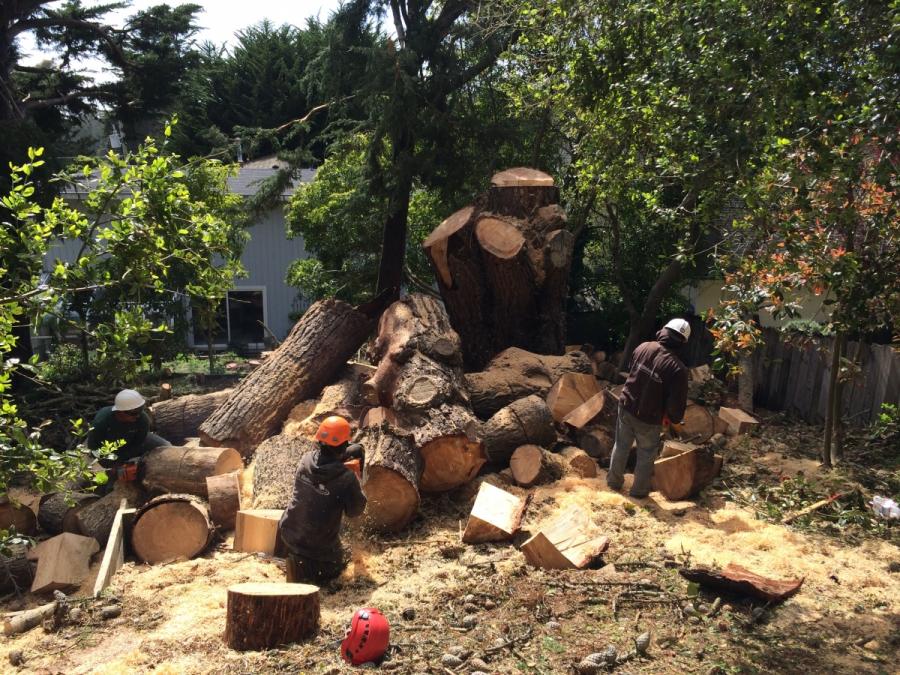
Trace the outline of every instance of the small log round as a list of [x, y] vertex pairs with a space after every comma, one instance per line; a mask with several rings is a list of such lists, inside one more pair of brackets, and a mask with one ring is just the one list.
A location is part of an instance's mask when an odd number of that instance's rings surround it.
[[531, 487], [541, 479], [544, 462], [544, 450], [537, 445], [522, 445], [514, 451], [510, 459], [510, 469], [516, 483], [523, 487]]
[[227, 591], [225, 642], [232, 649], [241, 651], [271, 649], [283, 645], [295, 643], [314, 636], [318, 633], [320, 612], [319, 588], [313, 585], [293, 583], [245, 583], [230, 586]]
[[235, 526], [236, 513], [241, 510], [241, 487], [240, 472], [236, 471], [206, 478], [209, 506], [209, 514], [215, 524], [223, 530], [232, 530]]
[[594, 427], [581, 430], [577, 433], [577, 440], [579, 445], [588, 455], [596, 460], [602, 465], [608, 465], [614, 444], [614, 433], [602, 427]]
[[59, 534], [63, 532], [80, 533], [77, 516], [79, 511], [83, 508], [99, 499], [97, 495], [86, 493], [54, 493], [41, 498], [38, 514], [38, 521], [42, 529], [49, 534]]
[[191, 559], [205, 550], [210, 543], [213, 530], [206, 505], [199, 499], [192, 495], [166, 494], [149, 501], [136, 513], [132, 531], [132, 547], [139, 559], [149, 564], [156, 564], [181, 559]]
[[243, 469], [243, 461], [240, 454], [232, 448], [218, 447], [164, 446], [153, 449], [145, 455], [144, 462], [145, 471], [143, 485], [150, 491], [193, 494], [204, 498], [208, 497], [206, 478]]
[[580, 448], [573, 446], [569, 446], [562, 449], [560, 454], [566, 461], [572, 473], [584, 478], [593, 478], [597, 476], [598, 469], [597, 464], [585, 451]]
[[14, 527], [18, 534], [30, 536], [36, 533], [37, 529], [37, 519], [35, 514], [30, 507], [20, 504], [15, 504], [9, 500], [0, 504], [0, 530], [8, 530]]

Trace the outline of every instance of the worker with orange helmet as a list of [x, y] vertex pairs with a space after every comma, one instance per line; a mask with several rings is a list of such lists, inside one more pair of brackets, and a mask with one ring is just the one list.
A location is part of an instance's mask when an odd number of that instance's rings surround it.
[[360, 457], [363, 451], [359, 445], [350, 445], [351, 428], [347, 420], [339, 416], [330, 416], [321, 423], [316, 434], [318, 448], [302, 457], [296, 474], [292, 498], [279, 523], [281, 538], [288, 550], [286, 573], [288, 583], [306, 581], [321, 585], [340, 575], [349, 560], [348, 551], [342, 546], [339, 534], [343, 516], [356, 517], [364, 511], [366, 501], [357, 476], [342, 463], [349, 457]]

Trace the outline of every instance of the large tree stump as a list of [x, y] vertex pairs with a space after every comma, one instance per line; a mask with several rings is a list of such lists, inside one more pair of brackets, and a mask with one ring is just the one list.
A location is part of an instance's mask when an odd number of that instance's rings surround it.
[[264, 440], [256, 450], [253, 462], [253, 507], [259, 509], [283, 509], [287, 507], [292, 496], [296, 473], [303, 455], [317, 450], [318, 444], [310, 439], [280, 434]]
[[531, 169], [519, 168], [495, 174], [489, 194], [478, 202], [485, 207], [468, 207], [457, 212], [441, 223], [422, 243], [435, 270], [438, 284], [453, 326], [460, 335], [467, 370], [479, 370], [493, 356], [507, 347], [516, 346], [540, 353], [563, 354], [565, 345], [563, 312], [575, 238], [566, 229], [565, 214], [557, 203], [559, 192], [549, 175]]
[[292, 407], [300, 401], [317, 395], [365, 341], [381, 308], [377, 303], [369, 307], [355, 308], [339, 300], [329, 299], [316, 302], [306, 312], [282, 344], [255, 370], [242, 380], [222, 406], [215, 410], [199, 429], [203, 445], [233, 447], [246, 456], [262, 441], [277, 432]]
[[365, 517], [366, 523], [374, 529], [387, 532], [399, 530], [406, 526], [416, 514], [420, 499], [418, 487], [423, 463], [410, 435], [384, 422], [380, 427], [369, 427], [361, 431], [357, 440], [362, 444], [366, 452], [362, 483], [363, 490], [367, 498]]
[[92, 537], [98, 541], [101, 547], [106, 545], [118, 510], [122, 499], [126, 499], [128, 504], [138, 506], [145, 501], [146, 495], [143, 489], [135, 482], [127, 482], [117, 481], [112, 491], [96, 501], [86, 505], [77, 512], [76, 517], [80, 533], [86, 536]]
[[556, 434], [549, 408], [543, 399], [537, 396], [529, 396], [518, 400], [500, 410], [484, 424], [482, 432], [487, 456], [491, 462], [507, 464], [514, 450], [523, 445], [548, 446], [556, 441]]
[[194, 495], [165, 494], [151, 500], [137, 511], [131, 533], [132, 548], [139, 559], [149, 564], [157, 564], [182, 559], [190, 559], [203, 552], [211, 542], [213, 530], [206, 504]]
[[271, 649], [279, 646], [298, 642], [316, 635], [319, 627], [320, 606], [318, 586], [293, 583], [258, 583], [252, 582], [230, 586], [227, 591], [225, 642], [230, 648], [241, 651]]
[[59, 534], [63, 532], [80, 533], [77, 517], [78, 512], [89, 504], [98, 500], [98, 496], [90, 493], [66, 493], [62, 492], [46, 495], [41, 499], [38, 514], [38, 521], [42, 529], [49, 534]]
[[152, 406], [150, 411], [154, 421], [154, 431], [174, 445], [182, 445], [189, 438], [198, 437], [200, 427], [213, 412], [226, 401], [231, 394], [231, 388], [205, 394], [180, 396], [176, 398], [159, 401]]
[[152, 450], [144, 456], [144, 473], [143, 484], [149, 491], [193, 494], [204, 498], [208, 497], [206, 479], [209, 477], [243, 470], [243, 461], [239, 453], [232, 448], [216, 447], [162, 446]]
[[535, 354], [512, 346], [493, 357], [483, 371], [465, 374], [465, 379], [474, 412], [484, 420], [515, 400], [534, 394], [544, 398], [553, 384], [565, 373], [591, 373], [591, 362], [585, 354], [579, 351], [570, 352], [562, 356]]
[[422, 458], [423, 467], [420, 490], [433, 492], [450, 490], [472, 480], [485, 461], [482, 445], [477, 436], [478, 423], [471, 409], [462, 376], [459, 337], [451, 327], [442, 303], [433, 297], [421, 294], [413, 294], [389, 306], [381, 318], [373, 355], [379, 364], [376, 371], [362, 387], [370, 404], [391, 408], [400, 428], [411, 430], [413, 441]]

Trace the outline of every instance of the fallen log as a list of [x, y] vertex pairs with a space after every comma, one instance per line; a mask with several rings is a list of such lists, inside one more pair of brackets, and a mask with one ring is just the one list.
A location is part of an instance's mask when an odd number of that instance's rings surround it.
[[578, 507], [572, 507], [555, 518], [521, 546], [521, 550], [530, 564], [547, 569], [583, 569], [608, 548], [608, 538], [597, 534], [588, 514]]
[[76, 517], [79, 533], [96, 539], [101, 546], [105, 546], [108, 539], [118, 510], [122, 499], [126, 499], [129, 505], [138, 506], [144, 503], [146, 499], [146, 494], [136, 482], [127, 482], [117, 481], [110, 493], [83, 507], [77, 512]]
[[482, 444], [477, 435], [478, 422], [471, 409], [462, 376], [459, 337], [452, 328], [442, 303], [433, 297], [422, 294], [413, 294], [389, 306], [381, 317], [372, 356], [379, 363], [371, 378], [363, 384], [363, 390], [369, 404], [391, 408], [400, 428], [411, 430], [413, 441], [422, 458], [423, 468], [419, 488], [424, 491], [436, 492], [453, 489], [471, 480], [485, 462]]
[[678, 570], [680, 574], [689, 581], [717, 590], [751, 597], [765, 602], [774, 603], [781, 602], [797, 593], [802, 585], [804, 578], [783, 580], [767, 578], [750, 571], [739, 565], [732, 563], [720, 571], [702, 567]]
[[511, 347], [502, 351], [489, 361], [483, 371], [465, 374], [465, 381], [474, 412], [482, 419], [486, 419], [514, 401], [534, 394], [545, 398], [554, 382], [567, 372], [580, 373], [591, 373], [590, 360], [581, 352], [570, 352], [563, 356], [538, 355], [516, 347]]
[[520, 497], [482, 481], [462, 537], [462, 542], [472, 544], [493, 541], [502, 541], [511, 539], [519, 530], [524, 512], [531, 497]]
[[174, 445], [183, 445], [188, 438], [198, 437], [200, 427], [213, 412], [217, 408], [226, 402], [232, 392], [231, 388], [205, 394], [181, 396], [160, 401], [154, 404], [150, 410], [154, 423], [154, 432], [167, 440]]
[[241, 475], [239, 471], [207, 477], [206, 479], [210, 517], [216, 526], [224, 530], [234, 529], [237, 512], [241, 510]]
[[540, 353], [563, 354], [565, 346], [563, 309], [575, 238], [567, 231], [565, 215], [557, 203], [559, 192], [549, 175], [530, 169], [514, 169], [494, 176], [489, 193], [479, 201], [486, 208], [468, 207], [457, 212], [441, 223], [422, 243], [436, 273], [438, 285], [453, 326], [460, 335], [467, 370], [479, 370], [493, 356], [507, 347], [516, 346]]
[[364, 342], [382, 309], [380, 301], [356, 308], [338, 300], [329, 299], [316, 302], [307, 310], [288, 336], [273, 354], [239, 383], [225, 403], [216, 409], [200, 428], [200, 437], [204, 445], [234, 447], [243, 455], [249, 455], [261, 441], [277, 432], [285, 418], [296, 403], [319, 394]]
[[260, 444], [256, 451], [253, 462], [253, 507], [257, 509], [283, 509], [287, 507], [292, 496], [296, 473], [303, 455], [318, 450], [318, 444], [310, 439], [281, 434], [267, 439]]
[[243, 470], [243, 461], [239, 453], [234, 449], [221, 447], [163, 446], [154, 449], [144, 455], [144, 486], [152, 492], [186, 493], [206, 498], [208, 494], [206, 480], [209, 477]]
[[4, 619], [3, 624], [3, 635], [8, 636], [20, 634], [26, 632], [39, 625], [46, 619], [53, 615], [57, 607], [57, 600], [51, 602], [22, 612]]
[[348, 420], [353, 428], [363, 409], [361, 394], [362, 383], [370, 378], [376, 368], [363, 364], [347, 364], [340, 372], [336, 382], [325, 387], [318, 398], [300, 403], [291, 410], [282, 428], [282, 435], [309, 437], [314, 436], [320, 423], [329, 416], [338, 415]]
[[16, 533], [26, 536], [30, 536], [36, 533], [37, 529], [37, 519], [33, 510], [24, 504], [14, 503], [4, 496], [3, 501], [0, 505], [0, 530], [8, 530], [15, 527]]
[[88, 575], [91, 556], [99, 551], [100, 547], [97, 541], [92, 538], [67, 532], [44, 541], [26, 554], [31, 559], [38, 561], [37, 568], [31, 588], [32, 593], [45, 593], [80, 585]]
[[0, 552], [0, 593], [10, 593], [23, 594], [30, 586], [34, 579], [35, 565], [26, 557], [26, 546], [22, 544], [12, 544], [7, 547], [6, 553]]
[[49, 534], [58, 534], [65, 532], [80, 533], [77, 515], [80, 510], [98, 499], [97, 495], [89, 493], [69, 493], [61, 492], [46, 495], [41, 499], [38, 514], [38, 521], [42, 529]]
[[571, 472], [583, 478], [593, 478], [597, 476], [598, 471], [597, 462], [588, 455], [585, 451], [580, 448], [571, 446], [561, 449], [560, 454], [570, 468]]
[[365, 516], [366, 523], [376, 530], [389, 532], [401, 529], [410, 522], [418, 510], [420, 498], [418, 487], [422, 469], [421, 458], [410, 436], [385, 423], [378, 427], [371, 427], [361, 430], [357, 439], [365, 449], [366, 454], [362, 485], [367, 501]]
[[246, 509], [238, 512], [235, 519], [235, 533], [233, 543], [233, 550], [248, 553], [258, 552], [273, 555], [283, 554], [279, 533], [278, 526], [283, 513], [283, 509]]
[[294, 583], [264, 583], [252, 582], [230, 586], [227, 590], [225, 641], [230, 648], [240, 651], [271, 649], [283, 645], [291, 644], [313, 637], [318, 633], [320, 612], [319, 589], [313, 585]]
[[556, 436], [552, 417], [545, 401], [537, 396], [529, 396], [518, 400], [500, 410], [484, 424], [482, 432], [487, 457], [491, 462], [507, 463], [515, 449], [523, 445], [532, 445], [547, 446], [555, 442]]
[[[602, 393], [596, 379], [592, 374], [565, 373], [553, 384], [546, 397], [547, 404], [554, 419], [558, 423], [562, 423], [568, 415], [590, 400], [596, 395]], [[597, 399], [600, 404], [598, 411], [602, 410], [604, 399]]]
[[207, 506], [199, 497], [187, 494], [165, 494], [150, 500], [136, 512], [131, 534], [131, 542], [135, 555], [142, 561], [152, 565], [182, 559], [191, 559], [204, 551], [212, 540], [213, 528], [209, 518]]

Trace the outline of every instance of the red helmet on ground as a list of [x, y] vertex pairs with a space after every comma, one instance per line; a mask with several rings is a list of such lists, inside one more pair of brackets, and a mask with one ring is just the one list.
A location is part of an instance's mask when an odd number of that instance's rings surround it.
[[321, 422], [316, 435], [316, 439], [324, 444], [337, 447], [349, 441], [351, 434], [351, 429], [347, 420], [339, 416], [330, 416]]
[[358, 665], [368, 662], [381, 660], [389, 645], [389, 622], [379, 610], [374, 608], [364, 608], [356, 611], [352, 619], [350, 628], [341, 645], [341, 653], [344, 660], [353, 665]]

